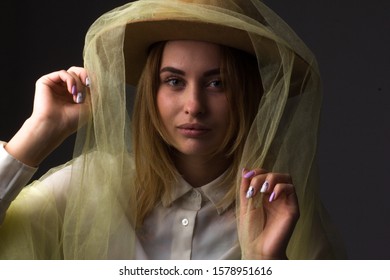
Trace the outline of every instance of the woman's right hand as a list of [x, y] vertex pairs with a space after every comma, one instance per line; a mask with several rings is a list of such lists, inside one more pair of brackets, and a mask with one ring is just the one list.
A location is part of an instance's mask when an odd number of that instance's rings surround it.
[[85, 121], [89, 116], [88, 88], [89, 84], [86, 69], [79, 67], [72, 67], [66, 71], [64, 70], [53, 72], [44, 76], [37, 80], [36, 85], [33, 110], [32, 115], [26, 121], [21, 128], [10, 141], [6, 144], [5, 148], [13, 157], [26, 164], [32, 166], [37, 166], [57, 147], [68, 137], [76, 131], [79, 125], [79, 121]]
[[87, 74], [85, 69], [80, 67], [72, 67], [66, 71], [62, 70], [51, 73], [41, 77], [36, 83], [36, 87], [33, 112], [30, 118], [36, 122], [44, 122], [49, 125], [53, 125], [57, 127], [59, 133], [64, 135], [65, 138], [74, 133], [77, 129], [80, 116], [81, 108], [86, 106], [84, 101], [85, 101], [88, 84], [87, 79], [88, 79]]

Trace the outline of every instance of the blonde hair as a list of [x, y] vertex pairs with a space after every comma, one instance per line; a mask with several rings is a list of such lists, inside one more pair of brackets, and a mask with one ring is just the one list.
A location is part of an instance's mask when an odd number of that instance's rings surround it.
[[[147, 61], [138, 84], [133, 114], [133, 151], [135, 160], [138, 209], [137, 216], [137, 226], [141, 225], [146, 215], [160, 202], [167, 207], [169, 204], [175, 181], [178, 175], [171, 156], [172, 151], [158, 113], [156, 102], [156, 96], [160, 81], [159, 70], [165, 42], [154, 44], [150, 49]], [[232, 162], [227, 173], [226, 180], [231, 186], [221, 204], [232, 205], [235, 199], [235, 180], [245, 140], [256, 112], [261, 97], [258, 93], [262, 85], [256, 59], [243, 51], [221, 46], [222, 61], [221, 70], [222, 81], [225, 86], [230, 108], [228, 131], [220, 149], [216, 153], [224, 152]]]

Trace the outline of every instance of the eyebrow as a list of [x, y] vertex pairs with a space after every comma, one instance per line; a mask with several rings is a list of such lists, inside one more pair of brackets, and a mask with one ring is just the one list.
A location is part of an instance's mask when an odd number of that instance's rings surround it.
[[172, 67], [165, 67], [161, 69], [160, 70], [160, 74], [166, 72], [168, 72], [181, 75], [185, 75], [185, 72], [176, 68]]
[[[185, 72], [179, 69], [173, 67], [167, 66], [169, 67], [165, 67], [161, 69], [160, 70], [160, 74], [166, 72], [168, 72], [180, 75], [185, 76]], [[212, 69], [205, 72], [204, 72], [203, 76], [206, 77], [212, 76], [215, 75], [219, 75], [220, 73], [220, 68], [215, 68], [217, 69]]]

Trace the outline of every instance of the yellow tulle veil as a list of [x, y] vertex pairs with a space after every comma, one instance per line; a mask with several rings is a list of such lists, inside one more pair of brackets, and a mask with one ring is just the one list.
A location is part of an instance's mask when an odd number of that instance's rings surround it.
[[[140, 0], [117, 8], [103, 15], [90, 28], [86, 37], [83, 59], [91, 81], [89, 101], [92, 109], [92, 118], [78, 130], [73, 160], [48, 172], [45, 176], [24, 189], [9, 209], [0, 231], [0, 257], [12, 259], [134, 259], [137, 244], [134, 224], [137, 217], [137, 188], [134, 184], [134, 165], [131, 140], [132, 126], [131, 114], [135, 88], [147, 53], [147, 45], [159, 40], [182, 39], [201, 39], [240, 48], [254, 55], [257, 59], [263, 86], [259, 91], [262, 96], [256, 116], [248, 135], [240, 163], [240, 167], [261, 167], [270, 171], [290, 174], [293, 179], [299, 202], [301, 215], [288, 246], [287, 255], [290, 259], [335, 258], [343, 257], [337, 239], [319, 198], [319, 175], [316, 162], [318, 130], [321, 104], [321, 84], [319, 70], [313, 54], [290, 28], [274, 13], [259, 0]], [[69, 172], [69, 180], [63, 183], [68, 188], [64, 194], [49, 186], [58, 170]], [[237, 170], [237, 189], [240, 183], [241, 170]], [[210, 27], [210, 29], [200, 29], [194, 23]], [[257, 230], [262, 232], [261, 218]], [[253, 201], [261, 208], [261, 200]], [[164, 22], [171, 22], [164, 27]]]

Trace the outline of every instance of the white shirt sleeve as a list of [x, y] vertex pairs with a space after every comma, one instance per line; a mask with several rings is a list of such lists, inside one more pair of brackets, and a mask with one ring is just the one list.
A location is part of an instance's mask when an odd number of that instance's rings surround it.
[[37, 169], [26, 165], [11, 156], [4, 148], [4, 142], [0, 142], [0, 224], [2, 223], [5, 213], [8, 208], [10, 204], [17, 196], [23, 188], [30, 180]]

